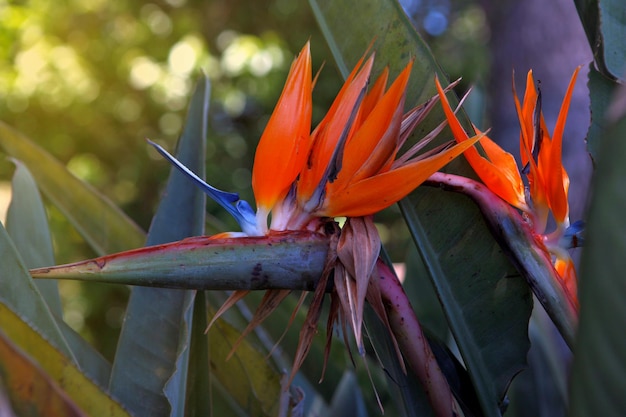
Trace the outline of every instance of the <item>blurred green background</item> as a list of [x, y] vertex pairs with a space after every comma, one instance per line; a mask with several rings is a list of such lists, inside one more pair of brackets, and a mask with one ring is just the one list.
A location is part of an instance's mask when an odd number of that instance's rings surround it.
[[[315, 71], [325, 64], [314, 91], [314, 121], [321, 118], [342, 83], [307, 3], [288, 0], [232, 0], [198, 1], [174, 0], [148, 2], [88, 0], [0, 2], [0, 118], [24, 133], [65, 164], [77, 176], [95, 186], [147, 231], [170, 166], [146, 145], [147, 137], [172, 150], [175, 146], [195, 79], [202, 70], [212, 81], [211, 129], [207, 155], [207, 180], [218, 188], [237, 192], [251, 202], [250, 178], [254, 149], [280, 91], [294, 55], [310, 38]], [[485, 115], [489, 107], [490, 84], [494, 60], [512, 69], [517, 56], [509, 49], [510, 63], [498, 48], [499, 31], [517, 31], [521, 28], [498, 25], [506, 18], [520, 19], [518, 7], [532, 8], [540, 0], [522, 1], [412, 0], [402, 4], [450, 78], [464, 77], [459, 93], [475, 84], [474, 102], [470, 106], [473, 119], [506, 132], [506, 123]], [[113, 354], [128, 292], [125, 287], [64, 281], [61, 285], [67, 321], [110, 358]], [[48, 207], [58, 264], [95, 256], [55, 208]], [[379, 217], [381, 232], [394, 261], [405, 260], [407, 234], [395, 208]], [[215, 204], [209, 203], [207, 233], [236, 229], [236, 224]], [[5, 204], [13, 166], [7, 159], [0, 159], [0, 211]], [[554, 78], [555, 101], [559, 103], [573, 66], [586, 63], [578, 61], [570, 67], [563, 62], [564, 79]], [[560, 48], [572, 40], [563, 35], [550, 40]], [[510, 69], [498, 75], [510, 84]], [[530, 51], [527, 60], [542, 54], [545, 50]], [[581, 30], [576, 45], [587, 45]], [[584, 129], [577, 128], [578, 137], [584, 137]], [[518, 71], [524, 75], [530, 63]], [[549, 79], [543, 90], [551, 88]]]

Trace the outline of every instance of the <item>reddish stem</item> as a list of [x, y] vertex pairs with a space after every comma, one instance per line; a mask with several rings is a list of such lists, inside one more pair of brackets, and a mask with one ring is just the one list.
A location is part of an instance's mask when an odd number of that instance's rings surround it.
[[394, 271], [379, 259], [377, 263], [379, 284], [382, 298], [385, 306], [392, 332], [407, 363], [420, 380], [434, 411], [437, 416], [442, 417], [462, 416], [463, 412], [458, 404], [421, 328], [413, 309], [403, 288]]

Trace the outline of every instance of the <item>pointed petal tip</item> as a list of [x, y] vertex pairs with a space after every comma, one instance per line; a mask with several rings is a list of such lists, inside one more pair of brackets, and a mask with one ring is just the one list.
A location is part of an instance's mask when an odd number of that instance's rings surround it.
[[252, 175], [252, 186], [257, 204], [261, 205], [270, 210], [287, 191], [300, 172], [306, 161], [312, 141], [310, 135], [312, 111], [312, 75], [310, 46], [308, 41], [292, 65], [280, 97], [261, 137], [256, 150]]

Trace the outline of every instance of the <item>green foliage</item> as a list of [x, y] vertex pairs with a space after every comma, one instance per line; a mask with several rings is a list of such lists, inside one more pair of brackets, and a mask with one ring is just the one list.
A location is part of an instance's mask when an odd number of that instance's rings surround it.
[[623, 394], [626, 369], [626, 340], [618, 327], [626, 313], [622, 298], [626, 290], [623, 280], [623, 264], [621, 260], [626, 248], [623, 211], [626, 204], [623, 186], [626, 173], [622, 159], [626, 145], [623, 139], [626, 132], [626, 109], [624, 105], [624, 92], [622, 89], [615, 106], [611, 125], [599, 150], [597, 172], [594, 181], [594, 197], [589, 214], [588, 245], [583, 257], [581, 272], [581, 317], [573, 369], [570, 406], [572, 416], [600, 415], [607, 416], [620, 416], [626, 408], [626, 402]]
[[[273, 416], [286, 411], [285, 400], [300, 393], [281, 387], [281, 373], [289, 366], [304, 313], [294, 313], [295, 331], [288, 332], [278, 351], [270, 352], [291, 318], [295, 298], [289, 298], [262, 327], [241, 342], [238, 338], [250, 318], [247, 304], [232, 309], [205, 334], [206, 325], [227, 295], [223, 292], [133, 287], [112, 363], [67, 325], [57, 281], [34, 282], [27, 270], [55, 263], [49, 224], [37, 187], [77, 230], [97, 255], [143, 246], [146, 235], [137, 224], [147, 225], [167, 166], [144, 148], [143, 135], [170, 144], [182, 126], [176, 157], [200, 176], [216, 177], [219, 188], [235, 189], [248, 198], [252, 149], [276, 96], [294, 50], [308, 38], [300, 24], [312, 25], [314, 15], [320, 27], [311, 37], [325, 40], [340, 73], [344, 76], [373, 40], [379, 66], [388, 65], [393, 75], [412, 58], [416, 59], [406, 105], [421, 103], [434, 95], [434, 75], [445, 78], [430, 49], [394, 0], [365, 0], [358, 5], [346, 0], [310, 0], [312, 15], [284, 2], [234, 2], [224, 10], [238, 16], [238, 27], [225, 27], [212, 8], [208, 22], [175, 0], [162, 5], [70, 2], [75, 11], [45, 3], [6, 6], [1, 17], [0, 45], [16, 44], [15, 50], [0, 47], [0, 79], [8, 97], [0, 106], [8, 124], [0, 123], [0, 149], [16, 159], [12, 200], [5, 227], [0, 226], [0, 394], [6, 394], [18, 415], [43, 415], [47, 404], [52, 415], [137, 416], [230, 415]], [[430, 343], [465, 415], [517, 415], [515, 409], [505, 414], [507, 390], [515, 375], [526, 367], [526, 357], [532, 341], [538, 363], [547, 364], [525, 388], [537, 393], [547, 380], [565, 403], [565, 371], [554, 357], [560, 346], [549, 341], [550, 330], [535, 311], [528, 336], [532, 305], [529, 287], [507, 259], [474, 203], [464, 196], [422, 187], [400, 203], [403, 233], [411, 235], [418, 250], [409, 271], [429, 276], [407, 277], [430, 289], [427, 307], [420, 289], [407, 292], [436, 335]], [[620, 258], [624, 251], [623, 198], [624, 108], [608, 106], [617, 85], [607, 77], [621, 78], [624, 68], [624, 7], [616, 1], [576, 1], [589, 37], [593, 38], [599, 72], [591, 71], [589, 84], [595, 117], [588, 142], [598, 167], [581, 278], [581, 318], [572, 371], [569, 415], [621, 415], [626, 407], [623, 400], [626, 348], [620, 326], [624, 317]], [[336, 342], [327, 366], [325, 384], [315, 387], [324, 355], [324, 338], [316, 338], [307, 361], [293, 383], [306, 392], [301, 415], [374, 415], [379, 412], [367, 379], [372, 379], [388, 414], [433, 415], [427, 396], [412, 370], [405, 374], [385, 328], [371, 310], [365, 312], [369, 340], [366, 375], [360, 362], [355, 373], [344, 369], [349, 362], [346, 346]], [[232, 221], [210, 210], [206, 219], [204, 194], [177, 172], [172, 170], [147, 235], [147, 245], [169, 242], [229, 227]], [[332, 77], [320, 77], [315, 92], [325, 104], [339, 82]], [[292, 45], [270, 30], [259, 36], [242, 35], [248, 28], [267, 29], [273, 25], [293, 31]], [[181, 116], [196, 68], [207, 70], [193, 92], [186, 120]], [[415, 132], [413, 141], [432, 129], [443, 118], [437, 110]], [[273, 18], [261, 25], [245, 16], [269, 4]], [[474, 177], [465, 160], [455, 160], [445, 170]], [[296, 244], [273, 254], [276, 265], [301, 248]], [[67, 258], [65, 239], [55, 238], [57, 258]], [[323, 260], [321, 256], [302, 268], [318, 275]], [[213, 130], [209, 131], [209, 93], [217, 104], [211, 109]], [[517, 390], [514, 401], [524, 405], [525, 396]], [[315, 53], [330, 60], [331, 55], [321, 47]], [[104, 196], [75, 175], [106, 191]], [[236, 342], [240, 344], [230, 360], [226, 359]], [[448, 349], [458, 349], [462, 363]], [[613, 111], [610, 128], [604, 118]], [[21, 130], [38, 139], [36, 145]], [[93, 107], [99, 115], [82, 110]], [[30, 395], [20, 390], [27, 383]], [[321, 115], [323, 104], [313, 110]]]
[[[118, 396], [136, 415], [184, 415], [186, 372], [188, 366], [190, 331], [195, 292], [141, 287], [134, 287], [131, 292], [124, 323], [118, 344], [109, 385], [111, 392]], [[172, 170], [162, 201], [156, 213], [147, 238], [148, 246], [203, 234], [205, 197], [200, 190], [193, 189], [181, 173]], [[182, 134], [177, 155], [189, 168], [203, 175], [203, 159], [206, 137], [208, 106], [210, 89], [208, 83], [204, 80], [199, 83], [193, 96], [185, 129]], [[173, 391], [166, 391], [166, 385], [171, 378], [175, 382]], [[136, 357], [136, 351], [145, 353]]]
[[598, 156], [598, 151], [601, 146], [601, 142], [602, 138], [606, 137], [607, 125], [606, 115], [613, 95], [616, 89], [616, 84], [604, 76], [598, 71], [591, 66], [589, 73], [590, 104], [591, 108], [591, 124], [587, 136], [587, 146], [594, 163]]
[[[3, 377], [3, 386], [10, 390], [9, 397], [14, 401], [18, 410], [39, 409], [44, 416], [48, 403], [54, 412], [55, 407], [68, 407], [73, 413], [76, 407], [91, 416], [124, 416], [128, 415], [120, 405], [114, 401], [83, 372], [77, 366], [77, 361], [69, 347], [22, 263], [4, 228], [0, 225], [0, 257], [4, 267], [1, 281], [5, 287], [1, 290], [3, 298], [0, 303], [0, 326], [3, 330], [2, 373], [11, 377]], [[40, 386], [31, 386], [32, 391], [28, 394], [28, 388], [24, 387], [20, 375], [28, 380], [43, 372], [48, 376], [42, 377]], [[60, 397], [59, 390], [70, 398]], [[81, 357], [87, 358], [89, 353], [84, 351]], [[53, 406], [55, 402], [61, 401], [61, 405]], [[27, 393], [21, 393], [24, 388]]]
[[622, 3], [618, 0], [574, 0], [580, 17], [591, 47], [594, 53], [594, 59], [601, 73], [607, 78], [624, 80], [626, 69], [626, 52], [623, 47], [623, 40], [626, 35], [626, 14]]

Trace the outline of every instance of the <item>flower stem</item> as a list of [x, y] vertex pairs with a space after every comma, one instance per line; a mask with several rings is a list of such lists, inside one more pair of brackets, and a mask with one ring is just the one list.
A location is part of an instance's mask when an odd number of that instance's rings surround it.
[[392, 332], [397, 341], [403, 355], [410, 367], [420, 380], [436, 416], [440, 417], [463, 416], [461, 408], [453, 395], [449, 385], [437, 361], [423, 332], [412, 307], [396, 275], [380, 258], [377, 262], [379, 285], [383, 302], [385, 306]]

